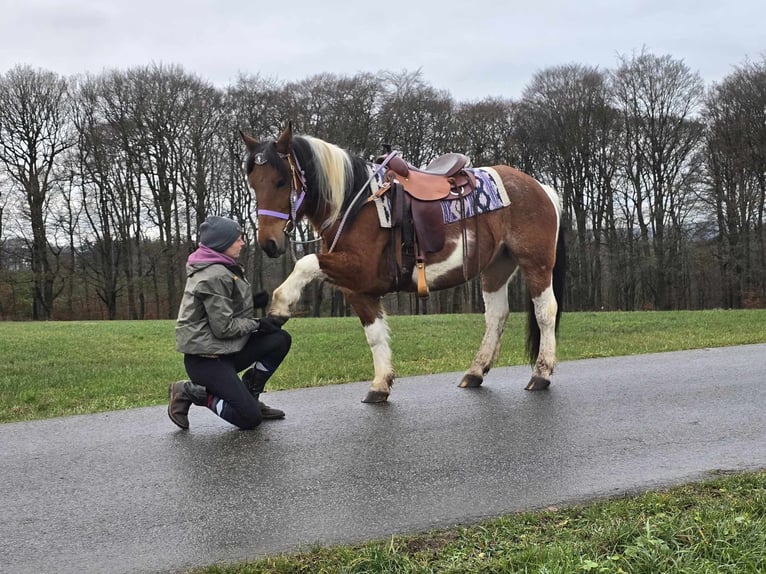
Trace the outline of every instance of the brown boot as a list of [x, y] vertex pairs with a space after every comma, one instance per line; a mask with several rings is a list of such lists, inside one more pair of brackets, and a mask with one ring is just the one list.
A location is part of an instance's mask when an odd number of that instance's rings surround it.
[[168, 393], [169, 397], [168, 415], [172, 422], [184, 430], [189, 428], [188, 414], [192, 401], [186, 398], [184, 390], [184, 381], [179, 381], [169, 385]]
[[281, 419], [285, 417], [285, 412], [279, 409], [273, 408], [260, 401], [259, 397], [265, 386], [268, 375], [262, 371], [258, 371], [254, 368], [250, 368], [242, 375], [242, 380], [249, 392], [258, 402], [261, 412], [262, 419], [266, 420]]
[[179, 381], [171, 384], [168, 391], [169, 397], [168, 414], [171, 421], [184, 430], [189, 428], [188, 414], [191, 404], [205, 406], [207, 401], [207, 393], [206, 388], [187, 380], [185, 381]]

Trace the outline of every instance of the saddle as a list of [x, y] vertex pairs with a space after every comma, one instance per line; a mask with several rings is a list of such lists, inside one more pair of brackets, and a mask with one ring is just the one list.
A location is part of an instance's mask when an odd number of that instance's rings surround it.
[[[422, 201], [428, 201], [464, 197], [475, 189], [475, 179], [472, 173], [465, 170], [470, 162], [469, 158], [463, 154], [457, 153], [447, 153], [436, 158], [423, 169], [417, 168], [408, 163], [399, 155], [392, 156], [387, 165], [387, 170], [384, 176], [386, 180], [396, 179], [412, 197]], [[383, 163], [384, 157], [377, 158], [376, 163]]]
[[[423, 298], [429, 295], [425, 275], [425, 254], [440, 251], [445, 244], [445, 225], [439, 200], [462, 200], [476, 189], [475, 175], [466, 169], [471, 160], [461, 153], [448, 153], [436, 158], [423, 169], [416, 168], [397, 155], [389, 158], [384, 176], [385, 185], [368, 200], [378, 198], [389, 190], [394, 224], [401, 229], [400, 271], [397, 275], [397, 287], [409, 283], [413, 262], [418, 270], [418, 295]], [[386, 156], [379, 156], [374, 163], [382, 164]]]

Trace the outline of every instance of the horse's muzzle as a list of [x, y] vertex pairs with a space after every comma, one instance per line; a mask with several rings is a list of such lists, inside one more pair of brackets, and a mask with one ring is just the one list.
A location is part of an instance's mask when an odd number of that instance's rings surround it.
[[261, 247], [268, 257], [273, 258], [278, 257], [284, 253], [284, 248], [279, 245], [275, 240], [269, 238]]

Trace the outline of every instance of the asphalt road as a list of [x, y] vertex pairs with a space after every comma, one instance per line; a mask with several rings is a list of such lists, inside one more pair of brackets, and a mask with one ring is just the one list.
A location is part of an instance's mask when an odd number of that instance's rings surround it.
[[475, 521], [523, 509], [565, 504], [707, 478], [710, 472], [766, 468], [766, 344], [735, 347], [560, 363], [550, 390], [533, 394], [523, 390], [531, 371], [525, 367], [494, 369], [480, 389], [457, 389], [460, 373], [415, 377], [398, 380], [388, 405], [362, 405], [368, 383], [267, 393], [266, 401], [287, 411], [288, 419], [268, 422], [252, 432], [237, 431], [201, 407], [191, 409], [191, 431], [177, 430], [161, 406], [0, 426], [0, 573], [110, 573], [177, 572], [193, 566], [235, 561], [322, 544], [363, 541]]

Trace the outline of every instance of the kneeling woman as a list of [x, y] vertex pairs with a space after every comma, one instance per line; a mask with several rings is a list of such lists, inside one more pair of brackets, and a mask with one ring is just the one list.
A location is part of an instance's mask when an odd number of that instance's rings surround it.
[[[189, 427], [188, 412], [192, 404], [207, 407], [226, 421], [243, 429], [253, 429], [265, 419], [283, 418], [286, 414], [259, 401], [259, 396], [269, 378], [279, 366], [290, 349], [291, 338], [278, 321], [271, 317], [255, 318], [253, 292], [236, 260], [244, 244], [240, 225], [230, 218], [211, 216], [199, 227], [199, 247], [187, 259], [187, 279], [176, 325], [176, 349], [184, 354], [184, 365], [190, 380], [170, 384], [168, 415], [174, 423], [185, 430]], [[256, 294], [259, 306], [266, 306], [267, 294]], [[241, 380], [237, 374], [246, 369]]]

